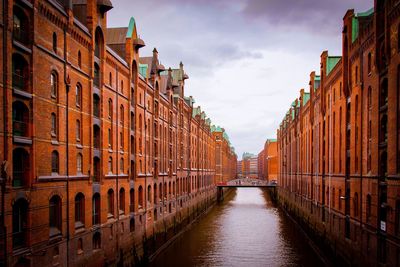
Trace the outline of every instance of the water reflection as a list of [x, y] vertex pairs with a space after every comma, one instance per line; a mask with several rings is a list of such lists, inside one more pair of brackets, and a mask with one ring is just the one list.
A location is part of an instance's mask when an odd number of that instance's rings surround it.
[[312, 251], [305, 240], [296, 230], [292, 222], [278, 209], [271, 202], [267, 193], [257, 188], [239, 188], [226, 197], [224, 202], [216, 206], [191, 229], [185, 233], [152, 262], [150, 266], [262, 266], [322, 266], [317, 257]]

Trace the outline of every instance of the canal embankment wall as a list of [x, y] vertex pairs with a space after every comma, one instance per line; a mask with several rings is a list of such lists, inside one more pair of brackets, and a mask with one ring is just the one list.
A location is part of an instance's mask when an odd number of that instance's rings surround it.
[[324, 258], [329, 260], [334, 266], [376, 266], [376, 258], [374, 255], [365, 255], [368, 251], [372, 254], [376, 245], [377, 240], [374, 238], [374, 234], [367, 229], [362, 229], [358, 222], [351, 222], [350, 226], [351, 238], [345, 238], [345, 217], [332, 211], [293, 192], [288, 191], [278, 187], [275, 192], [275, 201], [299, 226], [313, 244], [310, 244], [319, 255]]
[[[189, 229], [194, 222], [206, 214], [217, 202], [217, 190], [216, 187], [200, 193], [194, 194], [190, 196], [184, 202], [179, 200], [169, 213], [169, 209], [164, 209], [166, 212], [157, 220], [152, 223], [143, 221], [142, 224], [144, 226], [135, 229], [134, 234], [130, 239], [120, 243], [120, 248], [119, 253], [115, 251], [114, 255], [100, 255], [90, 261], [81, 262], [80, 266], [146, 266], [152, 258], [156, 257], [161, 251], [173, 243], [181, 234]], [[228, 188], [224, 190], [224, 195], [228, 195], [233, 189]], [[143, 216], [144, 221], [147, 216]]]

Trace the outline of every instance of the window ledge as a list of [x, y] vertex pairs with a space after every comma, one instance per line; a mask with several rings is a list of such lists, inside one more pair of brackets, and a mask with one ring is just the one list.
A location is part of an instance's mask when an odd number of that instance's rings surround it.
[[79, 149], [82, 149], [84, 147], [80, 144], [78, 144], [75, 146]]
[[59, 143], [57, 140], [52, 140], [51, 143], [53, 145], [57, 145], [58, 147]]

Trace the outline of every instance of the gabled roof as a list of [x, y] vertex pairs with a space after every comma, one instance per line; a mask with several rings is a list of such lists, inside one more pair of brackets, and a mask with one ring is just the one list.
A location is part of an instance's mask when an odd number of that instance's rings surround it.
[[128, 29], [127, 27], [121, 27], [119, 28], [107, 28], [106, 41], [107, 44], [125, 44], [126, 40], [126, 37]]
[[328, 56], [326, 60], [326, 75], [328, 76], [331, 71], [333, 70], [340, 60], [342, 58], [339, 56]]
[[372, 15], [374, 12], [374, 8], [372, 8], [364, 12], [356, 13], [352, 19], [352, 42], [353, 42], [358, 38], [359, 32], [359, 18], [363, 17], [367, 17]]

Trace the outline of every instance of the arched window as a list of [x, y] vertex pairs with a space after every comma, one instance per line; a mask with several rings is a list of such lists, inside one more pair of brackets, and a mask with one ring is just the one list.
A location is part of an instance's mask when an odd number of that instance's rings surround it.
[[99, 193], [95, 193], [93, 196], [92, 201], [92, 223], [93, 225], [97, 225], [100, 224], [100, 195]]
[[123, 125], [124, 123], [124, 107], [122, 104], [120, 107], [120, 124]]
[[58, 89], [58, 76], [56, 72], [52, 70], [50, 79], [51, 93], [50, 91], [52, 99], [57, 97]]
[[143, 190], [142, 186], [139, 186], [138, 191], [138, 201], [139, 209], [142, 209], [143, 207]]
[[358, 217], [359, 213], [358, 197], [358, 193], [356, 193], [358, 192], [354, 193], [353, 201], [354, 207], [353, 205], [354, 211], [354, 217]]
[[12, 215], [12, 238], [13, 236], [12, 242], [13, 248], [18, 248], [26, 246], [27, 237], [28, 221], [28, 202], [24, 199], [19, 199], [13, 204]]
[[94, 94], [93, 97], [93, 115], [96, 117], [100, 117], [100, 99], [98, 95], [96, 94]]
[[29, 179], [29, 155], [27, 151], [25, 149], [21, 148], [17, 148], [13, 150], [13, 179], [12, 183], [13, 187], [19, 187], [28, 185]]
[[79, 120], [76, 120], [76, 140], [79, 142], [81, 139], [81, 124]]
[[108, 198], [107, 201], [108, 199], [108, 215], [110, 216], [114, 216], [114, 193], [113, 189], [109, 189], [107, 194]]
[[80, 84], [78, 83], [76, 86], [76, 90], [75, 94], [76, 98], [76, 106], [80, 108], [82, 103], [82, 88]]
[[108, 115], [109, 119], [113, 120], [112, 119], [113, 115], [113, 108], [112, 101], [110, 98], [108, 101]]
[[367, 61], [368, 59], [367, 64], [367, 68], [368, 74], [370, 74], [372, 69], [372, 58], [371, 53], [368, 53], [368, 57]]
[[84, 193], [78, 193], [75, 197], [75, 228], [80, 228], [84, 226], [85, 218], [85, 198], [83, 194]]
[[25, 45], [29, 43], [29, 21], [27, 17], [23, 11], [18, 7], [14, 5], [13, 12], [13, 39]]
[[55, 113], [51, 113], [51, 135], [52, 137], [56, 137], [57, 135], [57, 118]]
[[58, 235], [61, 234], [61, 230], [62, 220], [61, 216], [62, 212], [61, 199], [58, 195], [55, 195], [50, 199], [49, 204], [49, 220], [50, 236]]
[[95, 182], [99, 182], [100, 180], [100, 159], [98, 157], [94, 157], [93, 164], [93, 181]]
[[135, 198], [134, 194], [134, 190], [132, 187], [130, 190], [130, 204], [129, 208], [130, 206], [130, 211], [131, 213], [134, 212], [134, 207], [135, 201], [134, 197]]
[[12, 110], [13, 130], [13, 135], [16, 136], [28, 137], [29, 135], [29, 110], [23, 102], [17, 101], [12, 104]]
[[12, 59], [12, 87], [17, 89], [20, 90], [27, 92], [29, 91], [29, 75], [30, 77], [29, 71], [28, 64], [24, 57], [19, 54], [13, 54]]
[[93, 125], [93, 144], [95, 149], [100, 149], [100, 127], [97, 125]]
[[97, 233], [94, 233], [92, 241], [93, 250], [101, 249], [101, 236], [100, 232], [95, 232]]
[[120, 215], [121, 213], [124, 214], [125, 212], [125, 192], [124, 188], [121, 188], [119, 192], [119, 205]]
[[367, 222], [370, 222], [371, 220], [371, 207], [372, 203], [371, 196], [370, 194], [367, 195], [366, 206], [366, 218]]
[[112, 157], [109, 157], [108, 164], [108, 171], [109, 173], [113, 173], [113, 161]]
[[121, 157], [120, 160], [120, 173], [124, 173], [124, 158]]
[[52, 46], [54, 53], [58, 54], [57, 53], [57, 35], [54, 31], [52, 39]]
[[135, 230], [135, 221], [134, 217], [131, 217], [130, 220], [130, 232], [134, 232]]
[[51, 155], [52, 156], [51, 159], [51, 167], [52, 173], [57, 174], [59, 173], [59, 156], [58, 152], [54, 150]]
[[154, 192], [153, 194], [154, 196], [154, 201], [153, 199], [154, 204], [156, 204], [158, 199], [157, 188], [157, 184], [154, 184], [153, 188]]
[[78, 67], [81, 68], [82, 66], [82, 62], [81, 53], [82, 52], [78, 51]]
[[150, 204], [151, 202], [151, 186], [149, 185], [147, 189], [147, 200]]
[[78, 174], [82, 173], [82, 155], [83, 154], [79, 153], [77, 155], [77, 172]]
[[94, 63], [94, 87], [95, 85], [98, 89], [100, 86], [100, 68], [98, 64], [96, 63]]

